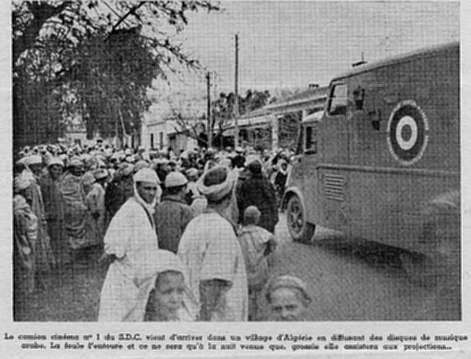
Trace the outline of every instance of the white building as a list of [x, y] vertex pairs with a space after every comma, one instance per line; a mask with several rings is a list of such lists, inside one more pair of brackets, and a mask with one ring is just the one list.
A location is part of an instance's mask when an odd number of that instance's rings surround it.
[[[174, 92], [168, 94], [164, 97], [155, 97], [155, 102], [148, 111], [144, 114], [141, 135], [141, 145], [147, 150], [153, 149], [158, 150], [163, 150], [170, 147], [176, 152], [197, 147], [196, 133], [187, 129], [196, 128], [196, 132], [201, 132], [199, 118], [204, 111], [205, 100], [204, 96], [192, 94], [186, 94], [182, 92]], [[185, 118], [185, 128], [179, 125], [179, 121], [175, 119], [176, 113]]]
[[169, 147], [176, 151], [192, 149], [198, 146], [197, 141], [194, 137], [189, 135], [188, 131], [182, 131], [181, 127], [177, 124], [177, 121], [170, 119], [147, 119], [146, 123], [143, 125], [142, 130], [141, 142], [146, 150], [154, 149], [155, 150], [163, 150]]
[[85, 125], [80, 115], [69, 119], [68, 120], [68, 124], [64, 133], [63, 139], [65, 143], [70, 144], [74, 144], [82, 146], [87, 145], [87, 146], [91, 145], [95, 145], [100, 137], [99, 133], [95, 133], [92, 139], [87, 139], [87, 133]]

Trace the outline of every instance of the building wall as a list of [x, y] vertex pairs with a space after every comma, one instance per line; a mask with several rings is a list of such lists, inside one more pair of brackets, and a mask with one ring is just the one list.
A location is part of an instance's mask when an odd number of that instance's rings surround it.
[[65, 138], [67, 143], [74, 144], [78, 144], [81, 146], [88, 143], [89, 142], [86, 137], [86, 131], [82, 131], [84, 132], [69, 132], [65, 133]]
[[183, 133], [177, 133], [175, 129], [175, 122], [170, 120], [171, 121], [160, 122], [156, 122], [148, 124], [142, 133], [143, 145], [145, 149], [165, 150], [170, 146], [176, 152], [182, 150], [192, 149], [197, 146], [197, 141]]
[[147, 130], [145, 135], [142, 137], [145, 139], [145, 143], [144, 147], [147, 149], [154, 149], [158, 150], [163, 149], [168, 147], [168, 127], [166, 123], [162, 122], [163, 123], [158, 123], [152, 124], [147, 126]]
[[[96, 144], [98, 139], [101, 138], [97, 133], [92, 139], [87, 139], [86, 132], [85, 130], [81, 131], [68, 131], [64, 134], [64, 138], [67, 144], [78, 144], [81, 146], [88, 145], [86, 146], [94, 145]], [[103, 143], [112, 143], [112, 139], [103, 139]]]

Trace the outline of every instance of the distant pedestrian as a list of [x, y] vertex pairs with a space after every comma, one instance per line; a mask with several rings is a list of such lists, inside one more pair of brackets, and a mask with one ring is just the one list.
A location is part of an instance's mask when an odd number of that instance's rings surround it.
[[38, 220], [30, 206], [32, 198], [24, 190], [28, 188], [31, 184], [28, 179], [16, 177], [14, 183], [14, 189], [15, 195], [13, 199], [13, 220], [14, 224], [13, 231], [13, 310], [14, 320], [22, 320], [29, 297], [36, 287], [36, 262], [35, 255], [37, 246], [38, 232]]
[[179, 241], [186, 227], [194, 215], [191, 207], [187, 205], [185, 200], [186, 186], [188, 182], [187, 178], [180, 172], [170, 172], [165, 179], [165, 184], [166, 192], [162, 198], [162, 202], [157, 205], [154, 215], [156, 226], [157, 237], [159, 238], [159, 248], [167, 250], [177, 254]]
[[108, 185], [105, 190], [105, 206], [107, 213], [107, 222], [109, 223], [113, 217], [120, 208], [133, 193], [132, 190], [132, 177], [134, 170], [134, 166], [130, 164], [122, 164], [115, 173], [111, 181]]
[[262, 172], [262, 166], [261, 162], [257, 160], [253, 160], [247, 166], [249, 174], [248, 178], [241, 180], [240, 184], [237, 189], [236, 195], [238, 204], [240, 218], [238, 222], [242, 222], [243, 218], [243, 214], [246, 208], [253, 205], [257, 207], [261, 213], [261, 216], [259, 225], [272, 233], [274, 233], [276, 223], [278, 222], [278, 211], [275, 191], [272, 185]]
[[70, 245], [73, 252], [73, 256], [78, 258], [82, 254], [82, 249], [89, 247], [89, 233], [87, 225], [88, 215], [88, 209], [85, 203], [85, 194], [82, 186], [83, 164], [79, 158], [74, 158], [70, 161], [68, 170], [65, 174], [61, 184], [61, 190], [64, 200], [64, 218], [66, 234]]
[[277, 171], [274, 179], [274, 183], [277, 193], [279, 201], [280, 201], [283, 196], [285, 189], [288, 173], [288, 164], [286, 160], [281, 158], [278, 162]]
[[42, 194], [51, 246], [58, 266], [61, 267], [71, 262], [71, 249], [65, 232], [64, 211], [64, 199], [61, 190], [61, 184], [64, 166], [63, 161], [59, 158], [55, 157], [50, 160], [47, 167], [47, 172], [42, 175], [39, 180]]
[[244, 151], [242, 147], [235, 147], [237, 148], [235, 150], [236, 154], [232, 159], [233, 168], [241, 169], [243, 168], [245, 164], [245, 160]]
[[239, 233], [238, 239], [241, 247], [245, 262], [248, 282], [249, 308], [249, 320], [255, 320], [259, 319], [259, 301], [264, 286], [269, 276], [269, 269], [267, 260], [267, 256], [275, 250], [276, 246], [276, 242], [273, 235], [264, 228], [257, 226], [260, 219], [260, 211], [254, 206], [250, 206], [245, 209], [244, 216], [243, 225]]
[[193, 211], [195, 216], [199, 215], [199, 214], [203, 213], [207, 206], [207, 202], [206, 198], [202, 195], [198, 189], [197, 185], [198, 175], [198, 170], [195, 168], [191, 168], [186, 171], [186, 176], [188, 180], [187, 189], [185, 197], [187, 202], [191, 207]]
[[105, 192], [106, 182], [108, 178], [108, 171], [105, 169], [96, 169], [93, 174], [95, 179], [95, 183], [93, 183], [92, 188], [86, 197], [86, 202], [90, 216], [90, 227], [91, 242], [94, 245], [102, 245], [105, 232], [105, 218], [106, 214], [105, 203]]
[[53, 269], [56, 263], [54, 255], [51, 247], [49, 233], [48, 233], [46, 216], [42, 194], [39, 184], [39, 179], [43, 171], [42, 157], [38, 155], [33, 155], [27, 158], [26, 165], [27, 169], [20, 174], [19, 177], [27, 178], [30, 182], [30, 186], [23, 191], [27, 192], [31, 199], [31, 208], [38, 220], [38, 234], [37, 247], [35, 253], [36, 264], [38, 272], [47, 272]]

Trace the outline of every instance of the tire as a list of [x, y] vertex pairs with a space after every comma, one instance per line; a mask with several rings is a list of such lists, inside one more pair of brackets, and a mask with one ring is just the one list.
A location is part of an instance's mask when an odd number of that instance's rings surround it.
[[294, 241], [304, 243], [310, 243], [315, 231], [315, 225], [307, 222], [306, 217], [304, 206], [301, 200], [297, 195], [293, 195], [289, 200], [286, 207], [287, 224], [289, 232]]

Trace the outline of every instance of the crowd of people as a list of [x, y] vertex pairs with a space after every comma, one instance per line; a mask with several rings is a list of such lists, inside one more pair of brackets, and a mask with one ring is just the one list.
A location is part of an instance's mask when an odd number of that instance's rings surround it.
[[[54, 144], [22, 148], [14, 164], [14, 310], [16, 318], [21, 317], [22, 304], [37, 290], [45, 290], [44, 278], [50, 271], [60, 271], [71, 266], [86, 266], [92, 254], [99, 254], [99, 262], [108, 268], [101, 292], [98, 321], [209, 321], [304, 320], [311, 298], [304, 282], [292, 275], [271, 276], [273, 253], [278, 249], [275, 228], [278, 221], [279, 202], [285, 188], [289, 169], [290, 150], [271, 153], [256, 151], [250, 147], [220, 150], [200, 148], [176, 153], [170, 148], [165, 151], [121, 149], [100, 142], [92, 146]], [[263, 301], [268, 305], [268, 311], [260, 307]]]

